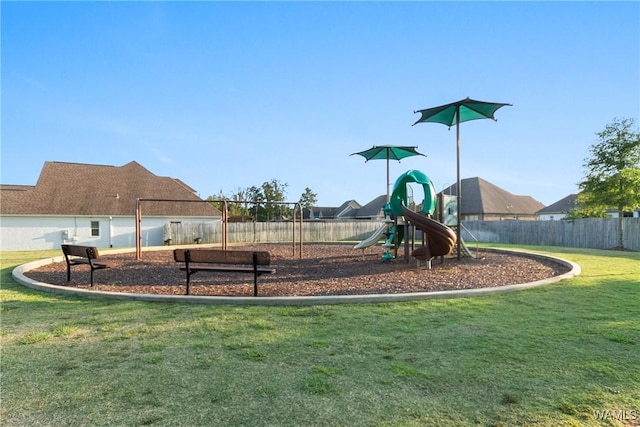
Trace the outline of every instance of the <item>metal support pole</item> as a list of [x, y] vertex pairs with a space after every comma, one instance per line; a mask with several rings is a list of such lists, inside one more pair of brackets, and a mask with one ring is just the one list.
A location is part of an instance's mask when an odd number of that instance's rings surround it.
[[461, 205], [462, 201], [461, 192], [460, 164], [460, 140], [459, 136], [460, 130], [460, 108], [458, 105], [457, 109], [456, 114], [457, 123], [456, 121], [456, 131], [457, 173], [457, 221], [457, 259], [460, 260], [461, 258]]
[[[298, 208], [300, 212], [299, 225], [299, 258], [302, 259], [303, 257], [303, 209], [300, 203], [296, 202], [294, 205], [294, 212], [293, 216], [294, 222], [294, 230], [295, 228], [295, 222], [296, 218], [295, 214], [296, 208]], [[295, 245], [295, 233], [294, 235], [294, 247]], [[295, 256], [295, 251], [294, 254]]]
[[224, 199], [223, 203], [222, 222], [222, 249], [226, 251], [227, 250], [228, 242], [228, 201]]
[[135, 231], [136, 237], [135, 235], [136, 247], [136, 260], [141, 260], [141, 206], [139, 197], [136, 201], [135, 225]]
[[293, 217], [292, 226], [292, 254], [295, 258], [296, 246], [296, 216], [295, 218], [296, 211], [297, 203], [295, 203], [293, 209], [293, 214], [292, 212]]

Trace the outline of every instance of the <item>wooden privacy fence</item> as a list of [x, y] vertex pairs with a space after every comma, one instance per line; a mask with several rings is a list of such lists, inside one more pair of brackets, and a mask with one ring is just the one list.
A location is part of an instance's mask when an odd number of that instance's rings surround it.
[[[468, 243], [477, 240], [481, 242], [573, 247], [607, 249], [617, 246], [617, 219], [595, 219], [591, 218], [572, 221], [519, 221], [515, 220], [495, 221], [465, 221], [461, 236]], [[383, 224], [379, 221], [308, 221], [303, 223], [302, 239], [304, 243], [351, 241], [362, 241]], [[249, 223], [228, 223], [228, 243], [259, 243], [292, 242], [292, 226], [290, 222], [249, 222]], [[164, 226], [164, 240], [171, 239], [170, 245], [178, 245], [198, 243], [222, 243], [222, 223], [200, 224], [171, 223]], [[623, 218], [623, 235], [625, 248], [640, 250], [640, 218]], [[296, 228], [296, 240], [299, 240], [298, 231]]]
[[[381, 226], [383, 222], [373, 221], [303, 221], [302, 242], [331, 242], [364, 240], [375, 230]], [[293, 238], [292, 222], [263, 222], [227, 223], [228, 243], [257, 243], [292, 242]], [[165, 243], [172, 245], [180, 245], [198, 243], [222, 243], [222, 223], [196, 224], [170, 223], [164, 225], [163, 236]], [[300, 232], [296, 227], [295, 233]], [[296, 235], [296, 241], [300, 237]]]
[[[608, 219], [589, 218], [572, 221], [557, 220], [553, 221], [519, 221], [515, 220], [495, 221], [463, 221], [462, 238], [466, 241], [472, 241], [476, 239], [481, 242], [540, 245], [604, 249], [610, 249], [618, 246], [618, 219]], [[623, 240], [625, 249], [640, 250], [640, 218], [623, 218]]]
[[179, 223], [169, 223], [164, 225], [163, 233], [163, 237], [165, 244], [172, 245], [181, 245], [197, 243], [217, 243], [222, 242], [222, 223], [189, 223], [185, 224]]

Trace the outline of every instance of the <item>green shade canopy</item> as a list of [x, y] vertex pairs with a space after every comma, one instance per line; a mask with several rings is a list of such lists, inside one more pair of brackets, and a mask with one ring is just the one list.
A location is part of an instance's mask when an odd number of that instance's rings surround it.
[[350, 154], [353, 155], [361, 155], [366, 159], [365, 162], [372, 160], [378, 159], [387, 161], [387, 189], [386, 193], [388, 202], [390, 198], [389, 189], [390, 184], [389, 179], [389, 160], [400, 160], [404, 158], [418, 155], [425, 156], [425, 155], [416, 151], [417, 146], [399, 146], [386, 145], [382, 146], [374, 146], [370, 149], [355, 153]]
[[[440, 123], [450, 127], [456, 124], [456, 145], [457, 167], [457, 195], [459, 199], [457, 203], [458, 212], [457, 213], [458, 222], [461, 222], [461, 193], [460, 170], [460, 123], [467, 121], [481, 119], [489, 119], [496, 120], [494, 116], [495, 112], [500, 108], [504, 106], [510, 106], [512, 104], [487, 102], [474, 100], [467, 97], [466, 99], [437, 107], [414, 111], [414, 113], [420, 113], [421, 117], [413, 125], [420, 123]], [[458, 259], [460, 259], [461, 233], [461, 228], [458, 223], [457, 230], [457, 249]]]
[[440, 123], [450, 127], [455, 124], [467, 121], [479, 119], [489, 119], [496, 120], [494, 116], [495, 112], [500, 108], [504, 106], [511, 106], [511, 104], [503, 103], [496, 103], [479, 101], [466, 98], [466, 99], [456, 102], [436, 107], [415, 111], [415, 113], [421, 113], [421, 117], [413, 124], [428, 122]]
[[383, 146], [374, 146], [367, 150], [350, 154], [353, 155], [360, 155], [364, 157], [366, 161], [378, 159], [395, 160], [400, 160], [407, 157], [419, 155], [424, 155], [416, 151], [417, 146], [397, 146], [385, 145]]

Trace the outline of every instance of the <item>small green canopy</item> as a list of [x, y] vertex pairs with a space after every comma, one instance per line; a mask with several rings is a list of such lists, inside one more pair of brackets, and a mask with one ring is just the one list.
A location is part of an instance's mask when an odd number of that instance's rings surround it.
[[389, 177], [389, 160], [400, 160], [407, 157], [420, 155], [421, 156], [425, 156], [425, 155], [416, 151], [417, 146], [400, 146], [384, 145], [382, 146], [374, 146], [370, 149], [355, 153], [350, 154], [353, 155], [361, 155], [366, 159], [365, 162], [372, 160], [378, 159], [387, 161], [387, 192], [386, 190], [387, 202], [390, 198], [389, 189], [390, 184]]
[[419, 155], [424, 155], [416, 151], [417, 146], [400, 146], [385, 145], [381, 146], [374, 146], [370, 149], [355, 153], [350, 154], [353, 155], [362, 155], [367, 161], [376, 159], [389, 160], [400, 160], [407, 157]]

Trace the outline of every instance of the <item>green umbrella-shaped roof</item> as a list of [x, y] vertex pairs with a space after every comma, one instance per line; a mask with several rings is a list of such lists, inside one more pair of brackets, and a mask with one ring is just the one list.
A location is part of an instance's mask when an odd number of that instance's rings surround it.
[[362, 155], [367, 161], [377, 159], [386, 160], [387, 178], [387, 200], [388, 202], [390, 197], [389, 192], [389, 160], [398, 160], [408, 157], [420, 155], [421, 156], [425, 156], [425, 155], [416, 151], [417, 146], [399, 146], [386, 145], [382, 146], [374, 146], [367, 150], [360, 152], [350, 154], [353, 155]]
[[495, 112], [500, 108], [504, 106], [509, 106], [512, 104], [479, 101], [468, 98], [457, 102], [436, 107], [415, 111], [417, 113], [421, 113], [421, 117], [414, 124], [425, 122], [430, 122], [439, 123], [450, 126], [467, 121], [479, 119], [491, 119], [496, 120], [494, 116]]
[[376, 159], [387, 160], [399, 160], [407, 157], [419, 155], [425, 155], [416, 151], [417, 146], [400, 146], [384, 145], [382, 146], [374, 146], [367, 150], [360, 152], [350, 154], [353, 155], [362, 155], [367, 161]]

